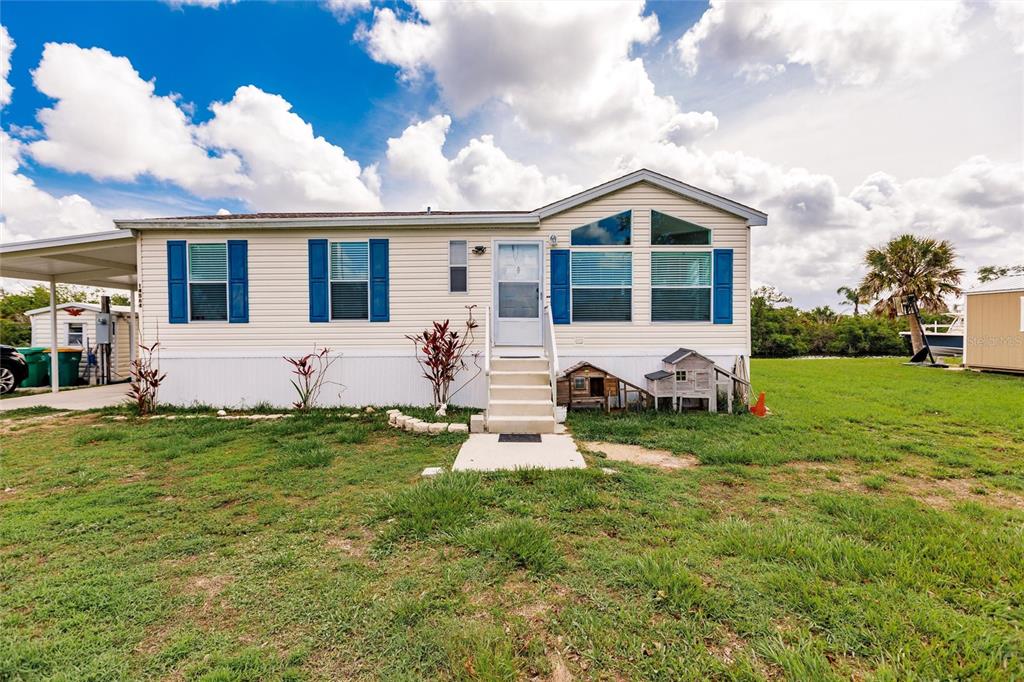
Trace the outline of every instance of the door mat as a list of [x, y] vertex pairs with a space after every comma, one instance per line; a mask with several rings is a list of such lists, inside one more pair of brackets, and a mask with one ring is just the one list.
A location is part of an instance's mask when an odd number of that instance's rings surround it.
[[541, 434], [503, 434], [505, 433], [499, 435], [498, 442], [529, 443], [541, 443]]

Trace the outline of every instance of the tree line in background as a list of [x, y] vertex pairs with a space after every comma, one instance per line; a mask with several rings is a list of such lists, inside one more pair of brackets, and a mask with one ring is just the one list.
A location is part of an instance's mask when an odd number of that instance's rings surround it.
[[[0, 288], [0, 343], [17, 347], [28, 346], [31, 341], [31, 325], [26, 312], [32, 310], [49, 306], [49, 287], [40, 284], [21, 292], [12, 292]], [[99, 304], [100, 298], [104, 293], [101, 289], [58, 284], [56, 288], [56, 303], [92, 303]], [[123, 294], [112, 294], [111, 305], [129, 305], [129, 298]]]
[[[762, 287], [752, 292], [751, 309], [752, 356], [757, 357], [788, 357], [808, 355], [862, 356], [869, 355], [908, 355], [923, 347], [923, 331], [913, 318], [897, 316], [898, 300], [910, 295], [916, 297], [924, 324], [944, 321], [948, 312], [947, 301], [962, 294], [960, 284], [965, 272], [956, 265], [957, 253], [950, 242], [906, 234], [894, 238], [882, 247], [868, 249], [864, 258], [866, 273], [858, 285], [839, 287], [840, 305], [850, 306], [852, 315], [842, 315], [825, 306], [806, 311], [793, 307], [789, 298], [772, 287]], [[981, 282], [1024, 273], [1024, 265], [984, 266], [977, 271]], [[909, 339], [899, 334], [904, 331], [910, 331]]]

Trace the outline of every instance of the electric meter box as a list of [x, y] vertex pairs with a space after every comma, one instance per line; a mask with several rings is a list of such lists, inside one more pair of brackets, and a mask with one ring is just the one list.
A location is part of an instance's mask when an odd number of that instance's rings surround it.
[[95, 324], [95, 342], [98, 344], [111, 344], [111, 328], [112, 322], [110, 313], [97, 313]]

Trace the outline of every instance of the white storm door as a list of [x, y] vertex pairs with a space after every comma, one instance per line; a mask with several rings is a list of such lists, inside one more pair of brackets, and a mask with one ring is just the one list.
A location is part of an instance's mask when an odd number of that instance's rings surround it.
[[542, 346], [542, 284], [543, 280], [542, 243], [538, 241], [499, 241], [495, 243], [494, 262], [495, 345], [518, 346]]

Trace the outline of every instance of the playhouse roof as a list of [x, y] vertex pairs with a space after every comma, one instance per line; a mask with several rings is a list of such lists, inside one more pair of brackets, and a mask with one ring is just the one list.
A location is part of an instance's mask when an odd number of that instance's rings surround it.
[[669, 377], [671, 374], [670, 372], [663, 370], [657, 370], [657, 371], [645, 374], [645, 378], [652, 380], [657, 380]]
[[663, 363], [675, 364], [691, 355], [695, 355], [713, 363], [711, 359], [691, 349], [681, 347], [663, 359]]

